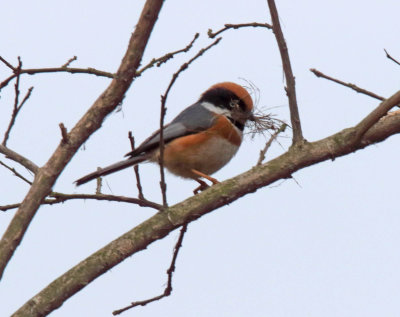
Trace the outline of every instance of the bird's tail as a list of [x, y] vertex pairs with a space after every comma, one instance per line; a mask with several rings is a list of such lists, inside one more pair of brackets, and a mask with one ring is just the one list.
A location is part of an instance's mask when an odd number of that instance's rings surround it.
[[121, 161], [104, 168], [100, 169], [85, 176], [75, 181], [75, 185], [79, 186], [92, 180], [118, 171], [124, 169], [142, 162], [148, 159], [149, 158], [145, 155], [141, 156], [139, 156], [130, 158], [126, 160]]

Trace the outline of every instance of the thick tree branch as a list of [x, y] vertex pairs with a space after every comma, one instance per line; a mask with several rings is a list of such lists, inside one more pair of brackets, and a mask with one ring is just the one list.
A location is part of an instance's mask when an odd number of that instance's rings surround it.
[[7, 264], [21, 241], [34, 215], [44, 199], [51, 191], [53, 185], [60, 174], [79, 148], [88, 138], [93, 133], [100, 128], [103, 121], [108, 114], [115, 110], [122, 101], [135, 76], [152, 30], [160, 12], [164, 0], [147, 0], [145, 4], [138, 22], [129, 42], [128, 48], [119, 68], [116, 76], [107, 88], [94, 103], [82, 118], [68, 134], [68, 143], [61, 143], [57, 148], [46, 164], [38, 170], [33, 183], [29, 191], [4, 234], [0, 243], [0, 277], [1, 277]]
[[395, 106], [400, 104], [400, 91], [395, 94], [389, 98], [382, 101], [376, 109], [375, 109], [366, 117], [355, 127], [355, 142], [360, 141], [363, 135], [377, 122], [383, 117]]
[[[131, 255], [146, 248], [149, 244], [164, 237], [175, 229], [200, 217], [216, 209], [232, 202], [247, 194], [252, 193], [281, 179], [289, 178], [295, 172], [317, 163], [332, 159], [354, 152], [367, 146], [384, 140], [390, 136], [400, 132], [400, 113], [394, 113], [382, 118], [369, 129], [365, 134], [358, 132], [365, 130], [364, 120], [357, 126], [343, 130], [329, 137], [312, 143], [304, 142], [298, 146], [292, 147], [284, 154], [262, 165], [255, 167], [244, 173], [214, 186], [201, 193], [158, 213], [110, 243], [81, 262], [54, 281], [20, 308], [13, 316], [42, 316], [49, 313], [60, 306], [67, 299], [87, 285], [92, 281]], [[389, 99], [394, 103], [394, 99], [400, 97], [400, 91]], [[353, 142], [358, 134], [362, 134], [361, 142]]]
[[281, 56], [283, 69], [285, 74], [286, 84], [285, 90], [288, 97], [292, 128], [293, 132], [293, 146], [299, 142], [304, 140], [302, 132], [300, 118], [297, 103], [296, 91], [295, 86], [295, 79], [292, 70], [288, 50], [284, 36], [280, 25], [278, 12], [275, 4], [274, 0], [268, 0], [268, 4], [270, 11], [274, 35], [275, 35]]

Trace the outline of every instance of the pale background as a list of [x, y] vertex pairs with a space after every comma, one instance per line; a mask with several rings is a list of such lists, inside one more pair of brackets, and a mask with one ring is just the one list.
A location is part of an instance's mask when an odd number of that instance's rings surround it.
[[[347, 156], [302, 170], [294, 174], [296, 181], [290, 180], [264, 188], [208, 215], [190, 225], [177, 264], [171, 296], [158, 302], [126, 312], [121, 316], [305, 316], [400, 316], [399, 195], [399, 137], [395, 136], [384, 142]], [[308, 69], [314, 67], [326, 73], [388, 97], [399, 89], [400, 67], [385, 58], [383, 47], [400, 60], [399, 33], [400, 1], [300, 1], [278, 0], [277, 4], [297, 83], [298, 100], [305, 137], [310, 141], [318, 140], [357, 123], [379, 103], [375, 100], [314, 76]], [[71, 182], [99, 166], [104, 166], [120, 159], [129, 149], [127, 134], [131, 129], [139, 143], [158, 127], [160, 99], [173, 73], [202, 47], [211, 43], [206, 34], [208, 28], [220, 29], [224, 23], [271, 22], [266, 1], [186, 1], [170, 0], [165, 3], [145, 53], [143, 65], [153, 58], [186, 46], [197, 31], [202, 35], [190, 53], [176, 57], [166, 65], [148, 71], [135, 81], [124, 100], [122, 111], [111, 114], [103, 125], [78, 153], [57, 181], [53, 190], [68, 193], [94, 193], [95, 183], [90, 183], [78, 189]], [[79, 59], [70, 66], [96, 68], [112, 72], [116, 71], [145, 1], [3, 1], [0, 13], [0, 55], [15, 65], [19, 54], [26, 68], [60, 66], [75, 54]], [[41, 207], [10, 263], [0, 284], [0, 316], [8, 316], [57, 277], [95, 251], [152, 215], [154, 211], [127, 204], [90, 201], [70, 201], [61, 205]], [[196, 100], [201, 92], [216, 82], [229, 80], [245, 84], [241, 77], [253, 82], [260, 90], [259, 107], [269, 108], [280, 119], [289, 120], [280, 56], [271, 30], [249, 28], [223, 33], [223, 41], [181, 74], [168, 99], [166, 122]], [[21, 96], [31, 85], [35, 86], [32, 96], [18, 117], [7, 146], [42, 166], [60, 142], [59, 122], [71, 128], [108, 84], [110, 80], [89, 75], [43, 74], [21, 77]], [[177, 231], [104, 274], [69, 300], [50, 316], [111, 316], [111, 312], [134, 301], [157, 295], [163, 291]], [[220, 181], [234, 176], [254, 166], [266, 138], [248, 138], [230, 164], [215, 175]], [[27, 185], [0, 166], [0, 205], [20, 202], [28, 189]], [[127, 170], [106, 178], [105, 193], [135, 196], [136, 188], [132, 171]], [[158, 166], [149, 164], [140, 168], [146, 197], [160, 202]], [[196, 184], [167, 174], [169, 204], [174, 204], [188, 197]], [[0, 108], [0, 138], [8, 125], [14, 97], [13, 83], [1, 91]], [[279, 155], [290, 146], [289, 139], [281, 137], [268, 154], [269, 158]], [[11, 210], [0, 214], [0, 232], [4, 231], [15, 212]], [[0, 64], [0, 80], [9, 75], [9, 70]], [[0, 156], [26, 176], [33, 177], [24, 169]]]

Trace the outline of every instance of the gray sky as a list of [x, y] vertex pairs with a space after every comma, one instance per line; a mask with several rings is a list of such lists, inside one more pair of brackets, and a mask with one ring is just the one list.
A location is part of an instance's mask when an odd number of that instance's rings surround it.
[[[400, 316], [400, 282], [398, 178], [399, 138], [395, 137], [354, 154], [302, 170], [293, 175], [296, 181], [287, 180], [262, 189], [208, 215], [190, 225], [177, 264], [171, 296], [158, 302], [126, 312], [123, 316], [308, 316]], [[308, 69], [315, 68], [325, 73], [388, 97], [399, 89], [400, 68], [385, 57], [383, 47], [400, 60], [400, 50], [398, 38], [400, 1], [294, 1], [282, 0], [277, 3], [296, 79], [299, 105], [305, 137], [310, 141], [318, 140], [357, 123], [378, 104], [376, 100], [314, 76]], [[190, 53], [176, 57], [166, 65], [148, 71], [135, 81], [125, 99], [121, 111], [110, 115], [102, 127], [77, 154], [56, 183], [54, 190], [67, 193], [94, 193], [95, 183], [90, 183], [78, 189], [71, 182], [98, 167], [120, 160], [129, 149], [127, 132], [131, 129], [139, 143], [159, 126], [160, 95], [164, 92], [174, 72], [201, 48], [211, 43], [206, 34], [208, 28], [219, 29], [225, 23], [270, 22], [266, 1], [171, 1], [166, 2], [145, 53], [143, 64], [166, 53], [186, 46], [198, 31], [202, 35]], [[144, 2], [119, 1], [117, 5], [107, 1], [8, 1], [2, 4], [0, 24], [2, 30], [0, 55], [15, 64], [19, 54], [26, 68], [60, 66], [73, 56], [78, 55], [74, 67], [92, 67], [112, 72], [117, 69]], [[8, 316], [57, 277], [95, 251], [152, 215], [154, 211], [131, 205], [89, 201], [70, 201], [61, 205], [41, 207], [8, 267], [0, 284], [0, 316]], [[280, 58], [273, 34], [268, 29], [249, 29], [224, 32], [222, 42], [197, 61], [179, 77], [168, 99], [166, 122], [196, 100], [202, 91], [217, 82], [229, 80], [244, 84], [243, 78], [252, 82], [260, 89], [259, 106], [289, 122]], [[33, 84], [33, 94], [19, 115], [8, 144], [10, 148], [26, 156], [41, 167], [60, 142], [59, 122], [70, 130], [110, 81], [89, 75], [45, 74], [21, 77], [21, 95]], [[168, 267], [177, 236], [176, 231], [100, 277], [54, 312], [51, 316], [111, 316], [111, 312], [134, 301], [157, 295], [163, 291]], [[253, 140], [248, 136], [233, 161], [214, 176], [221, 181], [250, 169], [266, 139], [260, 136]], [[20, 202], [29, 186], [0, 166], [0, 205]], [[137, 195], [133, 172], [126, 170], [106, 178], [105, 193], [132, 196]], [[148, 199], [160, 201], [159, 168], [148, 163], [140, 168], [145, 194]], [[196, 184], [167, 174], [169, 204], [174, 204], [190, 196]], [[4, 133], [9, 121], [14, 96], [12, 84], [0, 92], [0, 136]], [[280, 155], [290, 146], [290, 139], [281, 136], [268, 153], [268, 159]], [[0, 213], [0, 233], [4, 232], [15, 211]], [[8, 69], [0, 64], [0, 81], [9, 75]], [[7, 161], [27, 177], [32, 178], [29, 172]]]

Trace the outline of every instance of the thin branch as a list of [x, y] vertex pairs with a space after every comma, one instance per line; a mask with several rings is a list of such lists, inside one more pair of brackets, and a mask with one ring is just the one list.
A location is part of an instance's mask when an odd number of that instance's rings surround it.
[[[9, 137], [11, 130], [15, 122], [17, 116], [20, 109], [20, 107], [18, 107], [19, 103], [19, 96], [20, 92], [19, 88], [20, 78], [20, 73], [22, 66], [22, 62], [19, 56], [18, 57], [18, 66], [15, 70], [16, 80], [16, 82], [14, 86], [15, 90], [15, 94], [13, 110], [9, 124], [4, 136], [2, 143], [2, 145], [6, 146], [7, 141]], [[30, 95], [30, 92], [27, 93]]]
[[227, 30], [232, 29], [237, 29], [245, 27], [261, 27], [269, 29], [272, 29], [272, 25], [271, 25], [267, 23], [262, 23], [252, 22], [254, 23], [235, 24], [224, 24], [224, 28], [221, 29], [214, 33], [213, 34], [212, 29], [208, 29], [207, 36], [208, 34], [209, 38], [214, 38], [218, 35]]
[[4, 162], [0, 161], [0, 165], [1, 165], [8, 169], [12, 172], [14, 173], [14, 175], [20, 178], [24, 181], [30, 185], [32, 185], [32, 182], [27, 179], [15, 170], [15, 168], [13, 168], [5, 164]]
[[163, 135], [164, 123], [164, 119], [166, 111], [166, 101], [169, 93], [172, 87], [177, 79], [181, 73], [189, 67], [189, 65], [201, 56], [207, 51], [219, 43], [222, 38], [218, 38], [212, 43], [206, 47], [201, 49], [196, 55], [187, 62], [182, 65], [177, 72], [173, 74], [172, 78], [165, 92], [161, 97], [160, 130], [160, 143], [159, 147], [160, 153], [159, 159], [160, 171], [161, 178], [160, 183], [163, 199], [163, 205], [167, 207], [166, 190], [165, 178], [164, 167], [164, 157], [163, 159], [164, 151], [164, 140]]
[[92, 281], [108, 271], [128, 257], [146, 248], [153, 242], [163, 238], [178, 227], [195, 220], [210, 212], [235, 201], [241, 197], [278, 181], [289, 177], [294, 173], [309, 166], [354, 152], [375, 143], [380, 142], [395, 134], [400, 133], [400, 114], [395, 114], [383, 118], [367, 131], [359, 143], [354, 143], [354, 135], [357, 128], [352, 126], [326, 138], [313, 142], [305, 142], [302, 147], [292, 147], [284, 154], [233, 178], [216, 185], [205, 191], [156, 214], [94, 253], [56, 279], [24, 304], [13, 316], [41, 316], [49, 313], [61, 306], [63, 302], [88, 285]]
[[350, 83], [346, 83], [340, 80], [326, 75], [314, 68], [313, 68], [309, 70], [317, 76], [317, 77], [321, 77], [339, 84], [352, 89], [359, 93], [361, 93], [371, 97], [382, 101], [386, 99], [385, 98], [365, 89], [359, 87], [354, 84]]
[[1, 144], [0, 145], [0, 153], [4, 154], [7, 158], [12, 160], [20, 164], [35, 174], [38, 172], [39, 168], [37, 165], [28, 159], [8, 148]]
[[14, 67], [7, 61], [2, 57], [0, 55], [0, 61], [2, 62], [14, 72], [15, 71], [15, 67]]
[[[138, 192], [138, 198], [141, 199], [145, 199], [143, 192], [143, 189], [141, 183], [139, 171], [139, 166], [137, 163], [133, 168], [135, 173], [136, 181]], [[128, 137], [130, 141], [132, 151], [135, 150], [135, 140], [131, 131], [128, 132]]]
[[62, 68], [67, 68], [72, 62], [77, 60], [77, 56], [74, 56], [68, 60], [63, 66], [62, 64]]
[[399, 65], [400, 65], [400, 62], [395, 59], [390, 55], [389, 54], [385, 48], [384, 50], [386, 54], [386, 57], [394, 62]]
[[268, 4], [272, 21], [273, 30], [279, 49], [282, 61], [283, 68], [285, 75], [286, 81], [286, 85], [285, 89], [289, 100], [289, 105], [291, 121], [291, 124], [293, 132], [293, 146], [299, 142], [304, 140], [302, 132], [300, 119], [296, 96], [295, 81], [291, 66], [287, 45], [280, 25], [278, 12], [274, 0], [268, 0]]
[[[35, 176], [34, 181], [18, 210], [9, 224], [0, 242], [0, 279], [3, 274], [6, 267], [17, 248], [21, 242], [33, 218], [45, 197], [48, 195], [60, 174], [81, 146], [96, 130], [100, 128], [105, 118], [121, 104], [126, 93], [133, 81], [137, 70], [141, 62], [144, 50], [147, 45], [151, 33], [155, 24], [164, 1], [162, 0], [147, 0], [144, 5], [138, 21], [129, 41], [128, 47], [116, 75], [108, 86], [68, 134], [69, 140], [68, 144], [59, 144], [57, 148], [43, 167], [39, 169]], [[57, 305], [51, 307], [47, 306], [47, 311], [54, 309]]]
[[167, 284], [165, 288], [163, 293], [159, 295], [149, 299], [140, 301], [133, 302], [128, 306], [113, 312], [113, 315], [118, 315], [125, 311], [138, 306], [144, 306], [152, 302], [157, 301], [165, 297], [169, 297], [172, 292], [172, 278], [175, 271], [175, 266], [179, 251], [182, 246], [183, 239], [187, 228], [188, 224], [184, 224], [181, 229], [180, 234], [174, 249], [172, 260], [170, 266], [167, 271], [168, 281], [167, 279]]
[[[100, 77], [115, 78], [116, 74], [111, 73], [95, 69], [96, 68], [80, 68], [60, 67], [53, 67], [49, 68], [26, 69], [21, 69], [20, 75], [27, 74], [31, 75], [45, 73], [53, 73], [64, 72], [74, 74], [88, 74], [95, 75]], [[0, 83], [0, 90], [9, 84], [10, 81], [17, 77], [15, 73]]]
[[[69, 194], [57, 193], [53, 192], [48, 196], [52, 199], [45, 199], [42, 203], [42, 205], [51, 205], [65, 202], [70, 200], [83, 199], [100, 200], [105, 201], [122, 202], [134, 204], [138, 205], [141, 207], [147, 207], [159, 210], [163, 209], [162, 205], [143, 199], [139, 199], [130, 197], [110, 195], [100, 194]], [[19, 203], [8, 205], [0, 206], [0, 210], [4, 211], [17, 208], [22, 204]]]
[[[12, 128], [15, 123], [16, 118], [19, 112], [22, 108], [23, 106], [30, 97], [34, 87], [30, 87], [28, 90], [21, 103], [15, 109], [15, 105], [14, 107], [11, 119], [8, 127], [6, 132], [5, 133], [2, 145], [6, 146], [7, 141]], [[17, 99], [16, 97], [16, 101], [18, 101]]]
[[277, 130], [272, 134], [270, 138], [266, 143], [264, 147], [260, 152], [259, 158], [256, 165], [261, 165], [264, 159], [265, 159], [265, 155], [272, 143], [277, 137], [280, 133], [284, 132], [287, 126], [287, 124], [285, 123], [283, 123], [278, 130]]
[[164, 63], [171, 59], [176, 55], [180, 53], [184, 53], [189, 51], [192, 47], [194, 43], [198, 38], [199, 37], [199, 33], [195, 33], [194, 37], [190, 43], [184, 48], [173, 52], [168, 53], [161, 57], [157, 58], [153, 58], [150, 62], [150, 63], [143, 67], [139, 70], [137, 72], [137, 76], [141, 76], [144, 71], [155, 66], [159, 67]]

